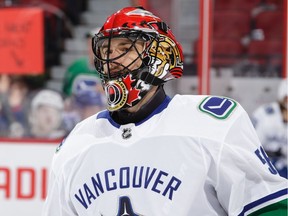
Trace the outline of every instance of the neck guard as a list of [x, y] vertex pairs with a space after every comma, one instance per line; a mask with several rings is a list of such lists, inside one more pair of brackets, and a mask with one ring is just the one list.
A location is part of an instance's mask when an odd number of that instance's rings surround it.
[[117, 123], [121, 125], [131, 123], [137, 123], [143, 120], [151, 114], [164, 100], [166, 96], [166, 94], [163, 88], [163, 86], [160, 86], [150, 100], [141, 107], [137, 112], [133, 113], [131, 113], [125, 110], [110, 112], [110, 114], [113, 120]]

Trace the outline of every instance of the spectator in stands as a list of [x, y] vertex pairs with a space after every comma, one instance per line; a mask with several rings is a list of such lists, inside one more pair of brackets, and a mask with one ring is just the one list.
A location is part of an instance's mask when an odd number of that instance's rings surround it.
[[83, 57], [77, 59], [73, 62], [71, 64], [67, 69], [67, 70], [64, 76], [63, 91], [66, 96], [70, 96], [72, 91], [72, 82], [78, 74], [83, 73], [95, 74], [96, 76], [96, 73], [94, 65], [94, 55], [91, 49], [91, 37], [100, 30], [97, 28], [92, 30], [86, 34], [87, 46], [87, 56]]
[[0, 101], [0, 137], [2, 137], [6, 135], [7, 135], [8, 122], [5, 115], [3, 111], [3, 105], [1, 99]]
[[36, 93], [31, 102], [30, 115], [29, 113], [30, 132], [30, 136], [34, 138], [53, 139], [61, 138], [65, 136], [65, 131], [63, 128], [63, 111], [64, 105], [63, 100], [61, 94], [57, 92], [52, 90], [45, 89]]
[[87, 48], [88, 50], [87, 57], [83, 57], [75, 60], [68, 68], [66, 72], [64, 77], [63, 92], [66, 95], [65, 102], [64, 123], [68, 132], [80, 121], [97, 112], [105, 108], [104, 100], [104, 93], [94, 66], [94, 56], [91, 49], [91, 37], [95, 35], [98, 32], [99, 28], [96, 28], [86, 34], [87, 42]]
[[11, 80], [10, 76], [6, 74], [0, 74], [0, 94], [5, 94], [7, 93], [10, 86]]
[[278, 92], [278, 101], [263, 105], [256, 109], [252, 114], [252, 120], [255, 127], [258, 135], [264, 148], [275, 166], [278, 170], [280, 175], [287, 178], [287, 148], [288, 142], [287, 138], [288, 106], [288, 99], [287, 78], [281, 81]]
[[[3, 124], [6, 125], [6, 130], [2, 128], [3, 129], [1, 135], [14, 138], [18, 137], [22, 137], [27, 135], [27, 131], [28, 123], [27, 115], [29, 107], [29, 100], [28, 96], [29, 88], [23, 76], [9, 76], [11, 77], [1, 78], [6, 80], [5, 84], [6, 92], [2, 86], [0, 101], [1, 105], [1, 117], [2, 125], [4, 128]], [[4, 83], [3, 79], [1, 83]]]
[[10, 76], [9, 76], [5, 74], [0, 74], [0, 137], [7, 136], [7, 135], [9, 132], [9, 122], [7, 116], [5, 112], [4, 105], [4, 99], [6, 99], [11, 80], [10, 81]]
[[74, 79], [72, 80], [70, 85], [72, 86], [71, 92], [65, 100], [64, 124], [67, 131], [68, 132], [79, 122], [84, 119], [92, 115], [105, 108], [103, 91], [100, 82], [98, 78], [94, 73], [84, 72], [79, 72], [81, 73], [76, 73]]

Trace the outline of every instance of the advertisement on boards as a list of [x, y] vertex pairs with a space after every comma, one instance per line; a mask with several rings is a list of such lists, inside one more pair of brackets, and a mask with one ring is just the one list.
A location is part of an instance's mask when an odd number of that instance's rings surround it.
[[53, 155], [60, 141], [22, 141], [0, 140], [0, 215], [6, 216], [17, 216], [22, 215], [37, 216], [41, 215], [41, 211], [47, 194], [49, 178], [49, 169]]

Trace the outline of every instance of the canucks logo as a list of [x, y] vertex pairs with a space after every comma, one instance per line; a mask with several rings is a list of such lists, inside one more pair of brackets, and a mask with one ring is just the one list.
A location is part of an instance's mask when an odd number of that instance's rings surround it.
[[218, 119], [224, 119], [228, 118], [237, 105], [237, 103], [233, 100], [228, 98], [222, 97], [206, 97], [201, 103], [199, 106], [200, 111], [201, 111], [210, 115]]

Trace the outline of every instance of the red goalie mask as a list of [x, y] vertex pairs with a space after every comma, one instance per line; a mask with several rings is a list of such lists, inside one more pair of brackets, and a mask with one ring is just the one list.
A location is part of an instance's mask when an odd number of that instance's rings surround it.
[[107, 98], [107, 110], [112, 111], [129, 108], [139, 103], [151, 88], [151, 87], [160, 85], [169, 80], [181, 77], [183, 72], [183, 55], [181, 46], [176, 40], [170, 28], [159, 18], [143, 8], [131, 7], [127, 7], [115, 13], [108, 18], [99, 32], [93, 39], [92, 44], [92, 48], [95, 55], [95, 66], [100, 76]]

